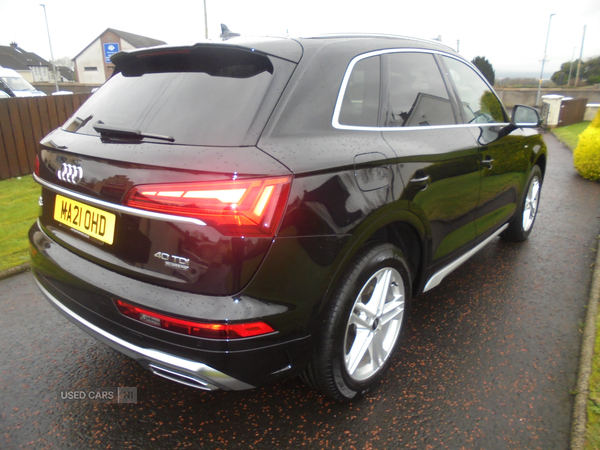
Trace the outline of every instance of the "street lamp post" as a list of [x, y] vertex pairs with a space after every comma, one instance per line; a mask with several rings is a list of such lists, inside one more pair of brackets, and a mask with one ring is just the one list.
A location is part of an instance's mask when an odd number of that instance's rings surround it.
[[55, 88], [56, 92], [60, 91], [59, 90], [58, 82], [58, 78], [56, 70], [56, 65], [55, 67], [51, 42], [49, 29], [46, 11], [46, 10], [44, 3], [39, 5], [43, 7], [47, 29], [48, 38], [49, 42], [51, 57], [51, 62], [54, 74]]
[[209, 40], [208, 39], [208, 30], [207, 19], [207, 15], [206, 0], [204, 0], [204, 12], [205, 30], [205, 39]]
[[551, 14], [549, 20], [549, 22], [547, 36], [542, 64], [541, 73], [539, 82], [537, 95], [536, 100], [536, 106], [539, 106], [541, 90], [541, 88], [543, 77], [544, 67], [545, 63], [549, 37], [551, 21], [552, 17], [556, 14]]

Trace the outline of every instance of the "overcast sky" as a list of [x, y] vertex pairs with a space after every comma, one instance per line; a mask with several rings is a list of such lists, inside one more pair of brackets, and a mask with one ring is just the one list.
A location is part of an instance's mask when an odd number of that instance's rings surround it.
[[[442, 42], [456, 49], [458, 39], [460, 53], [470, 60], [477, 56], [485, 56], [492, 63], [498, 77], [524, 75], [539, 76], [550, 14], [556, 14], [552, 19], [544, 74], [546, 79], [565, 62], [579, 56], [584, 25], [587, 25], [583, 55], [584, 60], [600, 55], [600, 0], [547, 0], [543, 1], [521, 0], [490, 1], [454, 0], [405, 1], [397, 0], [340, 1], [320, 0], [207, 0], [209, 38], [218, 39], [220, 24], [224, 23], [233, 31], [246, 35], [279, 35], [304, 36], [317, 34], [354, 31], [397, 34], [425, 38], [442, 37]], [[190, 43], [204, 38], [204, 15], [203, 0], [105, 0], [92, 2], [87, 0], [45, 0], [54, 58], [75, 56], [94, 40], [108, 27], [162, 40], [169, 44]], [[20, 47], [49, 60], [50, 54], [43, 9], [37, 0], [0, 0], [0, 46], [16, 41]]]

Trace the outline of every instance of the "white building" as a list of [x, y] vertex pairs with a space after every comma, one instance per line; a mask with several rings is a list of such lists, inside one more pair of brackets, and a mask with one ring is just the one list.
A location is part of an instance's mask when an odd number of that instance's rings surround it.
[[54, 78], [52, 73], [51, 64], [34, 53], [28, 52], [19, 47], [17, 43], [13, 42], [8, 46], [0, 46], [0, 67], [9, 68], [16, 71], [30, 83], [47, 82], [54, 82]]
[[75, 64], [75, 70], [78, 82], [85, 84], [94, 84], [99, 85], [105, 82], [113, 74], [114, 66], [110, 61], [110, 56], [120, 51], [146, 47], [151, 47], [165, 44], [166, 42], [113, 29], [107, 28], [104, 32], [76, 56], [72, 60]]

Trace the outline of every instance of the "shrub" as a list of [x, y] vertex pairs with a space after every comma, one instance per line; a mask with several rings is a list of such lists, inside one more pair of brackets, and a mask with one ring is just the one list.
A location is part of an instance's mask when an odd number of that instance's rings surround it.
[[578, 145], [573, 152], [574, 164], [577, 171], [585, 178], [596, 181], [600, 179], [600, 109], [588, 127], [583, 132], [579, 137]]

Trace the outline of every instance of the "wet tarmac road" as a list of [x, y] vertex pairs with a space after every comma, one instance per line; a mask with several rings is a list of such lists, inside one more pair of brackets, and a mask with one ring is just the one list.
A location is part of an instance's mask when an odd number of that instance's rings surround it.
[[[600, 183], [585, 182], [574, 173], [570, 152], [547, 134], [550, 157], [537, 223], [527, 243], [519, 245], [495, 240], [433, 290], [415, 300], [403, 348], [389, 375], [377, 390], [353, 404], [339, 404], [315, 394], [296, 379], [252, 391], [207, 393], [171, 383], [145, 372], [137, 364], [91, 338], [57, 313], [41, 296], [29, 272], [0, 282], [0, 449], [27, 448], [78, 449], [97, 448], [168, 449], [189, 447], [206, 449], [333, 448], [564, 449], [568, 448], [572, 401], [570, 390], [574, 390], [583, 323], [600, 223]], [[90, 391], [99, 387], [137, 387], [137, 404], [120, 404], [60, 399], [59, 389]]]

